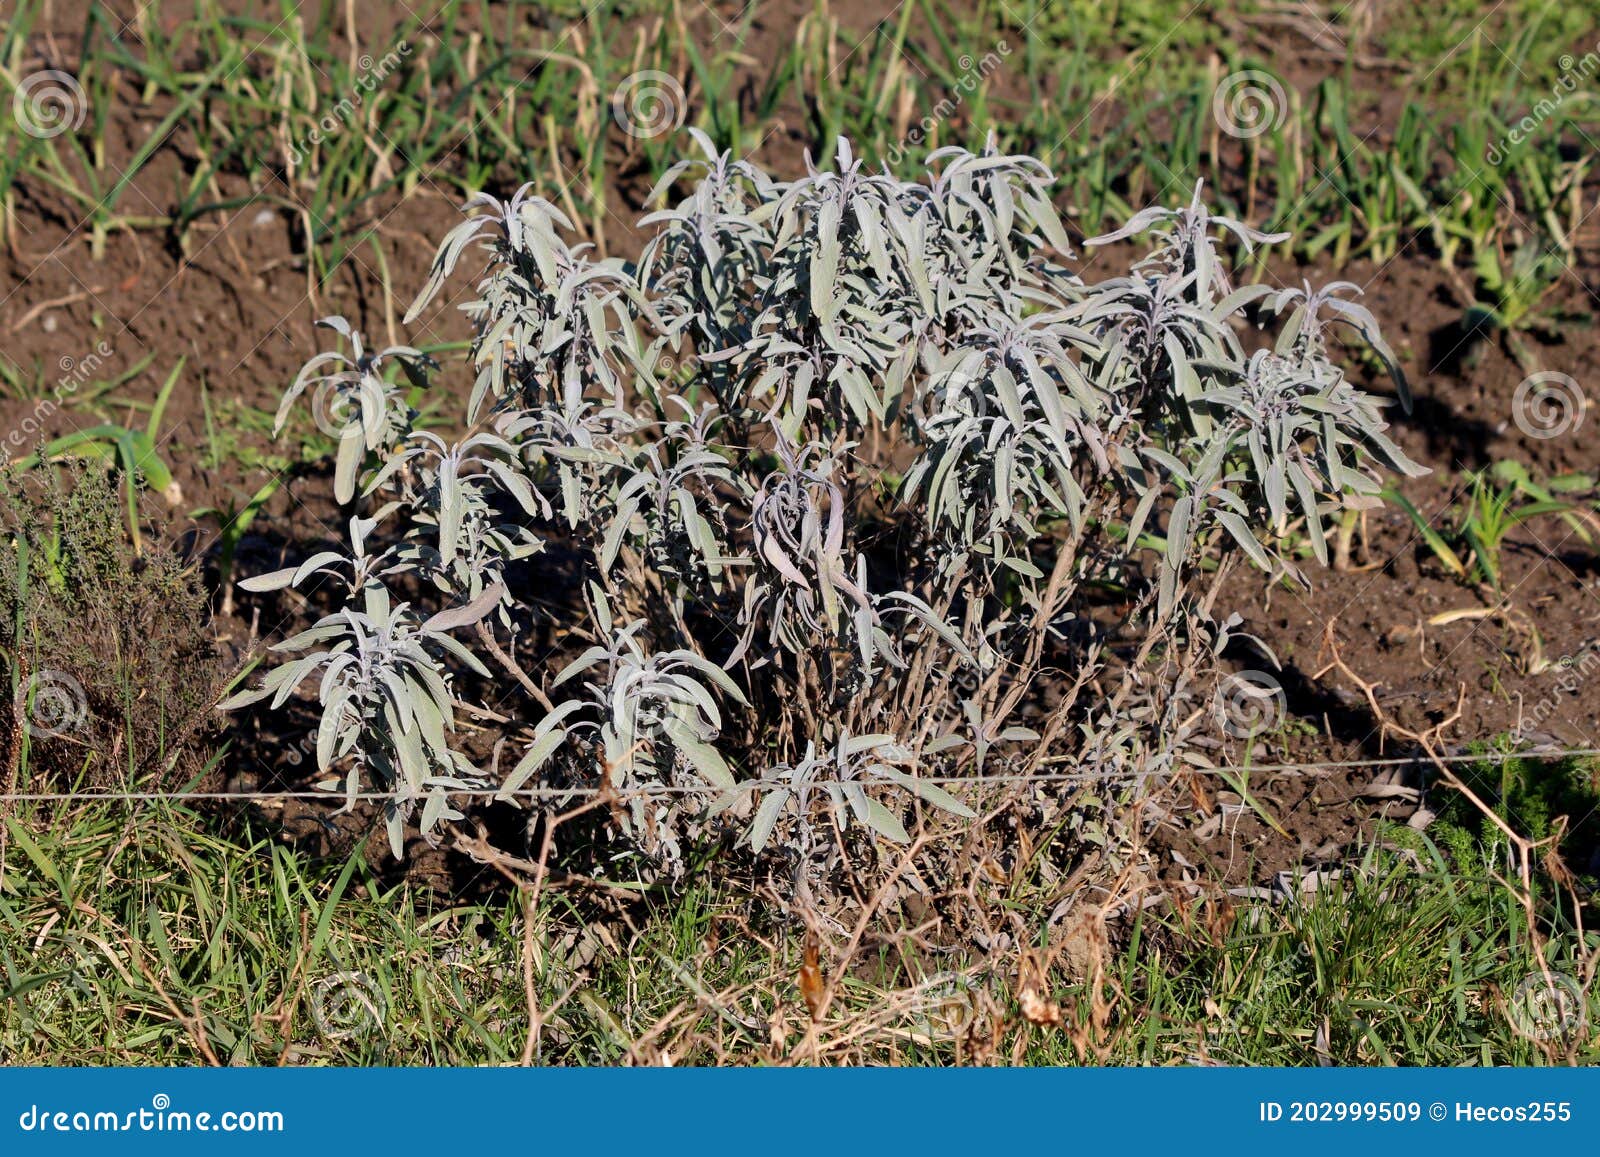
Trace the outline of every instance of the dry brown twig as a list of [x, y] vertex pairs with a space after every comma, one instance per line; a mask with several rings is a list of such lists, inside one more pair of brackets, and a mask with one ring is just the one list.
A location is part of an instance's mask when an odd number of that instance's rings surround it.
[[[1448, 717], [1424, 731], [1407, 728], [1394, 721], [1381, 707], [1375, 689], [1380, 685], [1363, 679], [1343, 659], [1335, 630], [1337, 616], [1325, 626], [1323, 652], [1330, 660], [1311, 677], [1316, 680], [1335, 670], [1355, 685], [1365, 698], [1380, 732], [1380, 738], [1392, 734], [1416, 744], [1434, 767], [1442, 783], [1458, 792], [1507, 839], [1514, 851], [1518, 879], [1516, 885], [1496, 872], [1493, 876], [1515, 896], [1524, 913], [1527, 929], [1543, 978], [1552, 989], [1556, 986], [1546, 955], [1547, 938], [1540, 932], [1532, 870], [1536, 853], [1551, 877], [1573, 897], [1573, 908], [1579, 922], [1578, 941], [1582, 945], [1581, 905], [1571, 887], [1572, 876], [1559, 855], [1559, 842], [1565, 826], [1558, 822], [1553, 833], [1541, 840], [1533, 840], [1516, 831], [1441, 759], [1442, 734], [1461, 717], [1466, 685], [1460, 686], [1456, 708]], [[1600, 951], [1585, 959], [1586, 988], [1592, 983]]]
[[145, 964], [142, 951], [137, 942], [130, 939], [128, 943], [132, 949], [130, 957], [141, 975], [161, 999], [176, 1022], [184, 1028], [207, 1064], [213, 1067], [224, 1067], [211, 1047], [204, 1025], [204, 1017], [198, 994], [192, 997], [191, 1014], [186, 1015], [175, 1002], [157, 977]]
[[500, 646], [493, 633], [484, 623], [480, 622], [475, 626], [478, 637], [485, 647], [506, 672], [511, 675], [546, 712], [554, 711], [554, 705], [545, 692], [507, 652]]

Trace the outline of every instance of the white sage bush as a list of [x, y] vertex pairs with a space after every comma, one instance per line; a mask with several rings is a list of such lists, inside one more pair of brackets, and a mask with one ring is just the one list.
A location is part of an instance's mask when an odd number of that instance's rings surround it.
[[[329, 319], [353, 352], [313, 358], [284, 405], [313, 383], [350, 400], [338, 457], [338, 499], [350, 503], [350, 549], [244, 582], [259, 593], [334, 574], [347, 590], [346, 607], [277, 646], [289, 659], [229, 706], [313, 691], [322, 713], [316, 755], [331, 788], [384, 790], [394, 850], [415, 811], [425, 835], [460, 813], [459, 788], [496, 788], [509, 800], [605, 792], [614, 833], [635, 855], [677, 871], [691, 842], [732, 830], [749, 849], [821, 863], [845, 840], [902, 842], [931, 811], [970, 819], [984, 777], [1065, 767], [1115, 786], [1207, 758], [1184, 742], [1208, 717], [1193, 704], [1235, 623], [1213, 610], [1221, 576], [1239, 559], [1297, 582], [1300, 547], [1326, 562], [1326, 527], [1346, 509], [1371, 504], [1386, 471], [1420, 472], [1386, 436], [1381, 405], [1333, 362], [1333, 326], [1365, 340], [1406, 388], [1372, 318], [1342, 286], [1297, 290], [1232, 285], [1223, 236], [1246, 250], [1275, 240], [1205, 208], [1149, 209], [1098, 243], [1146, 238], [1149, 255], [1119, 276], [1086, 280], [1051, 202], [1051, 173], [1034, 158], [938, 149], [921, 184], [870, 171], [841, 140], [835, 167], [786, 183], [695, 138], [704, 156], [673, 167], [654, 197], [694, 184], [682, 201], [643, 219], [654, 232], [637, 263], [596, 259], [558, 208], [524, 188], [506, 202], [480, 194], [444, 241], [408, 323], [438, 299], [465, 265], [480, 277], [464, 310], [475, 329], [458, 442], [420, 429], [390, 366], [424, 382], [436, 368], [411, 348], [370, 354], [343, 319]], [[471, 758], [455, 722], [466, 696], [483, 700], [508, 723], [489, 758]], [[1247, 349], [1242, 335], [1282, 317], [1277, 344]], [[528, 646], [541, 622], [554, 654]], [[583, 592], [551, 611], [554, 589]]]

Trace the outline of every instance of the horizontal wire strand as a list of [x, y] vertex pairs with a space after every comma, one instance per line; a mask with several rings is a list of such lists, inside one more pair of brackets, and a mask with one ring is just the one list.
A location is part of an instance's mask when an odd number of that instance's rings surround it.
[[[364, 791], [352, 795], [336, 790], [295, 790], [268, 792], [24, 792], [0, 793], [0, 802], [36, 802], [111, 801], [136, 802], [308, 800], [327, 802], [387, 802], [402, 798], [398, 793]], [[1518, 759], [1549, 760], [1600, 756], [1600, 747], [1546, 751], [1399, 757], [1314, 763], [1287, 763], [1208, 767], [1185, 765], [1181, 770], [1210, 775], [1281, 774], [1366, 769], [1436, 762], [1451, 764], [1485, 762], [1495, 763]], [[559, 788], [522, 788], [507, 793], [493, 787], [449, 789], [441, 793], [452, 798], [557, 799], [595, 798], [609, 793], [619, 799], [649, 796], [705, 794], [723, 790], [712, 787], [659, 784], [619, 792], [589, 787]], [[941, 786], [1103, 782], [1113, 775], [1076, 772], [920, 777], [916, 782]], [[780, 781], [747, 780], [728, 790], [739, 791], [787, 786]], [[1171, 774], [1166, 772], [1134, 772], [1134, 778]], [[828, 781], [817, 781], [813, 786], [822, 787]], [[436, 793], [424, 792], [408, 799]]]

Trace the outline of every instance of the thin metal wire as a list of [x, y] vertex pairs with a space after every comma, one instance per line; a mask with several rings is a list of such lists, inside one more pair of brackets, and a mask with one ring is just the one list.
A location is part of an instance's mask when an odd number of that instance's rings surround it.
[[[64, 802], [96, 800], [134, 802], [308, 800], [339, 804], [353, 797], [334, 789], [263, 792], [76, 792], [0, 793], [0, 802]], [[1419, 756], [1312, 763], [1289, 763], [1204, 767], [1185, 765], [1184, 769], [1198, 774], [1226, 775], [1307, 773], [1392, 767], [1434, 762], [1434, 757]], [[1047, 773], [922, 777], [920, 782], [942, 786], [1104, 782], [1105, 774], [1062, 772]], [[559, 799], [593, 798], [603, 794], [599, 788], [523, 788], [508, 793], [488, 787], [447, 790], [444, 795], [461, 798]], [[1436, 761], [1449, 764], [1485, 762], [1495, 763], [1518, 759], [1546, 760], [1600, 756], [1600, 747], [1530, 752], [1440, 755]], [[704, 794], [715, 788], [662, 784], [613, 793], [619, 798]], [[358, 792], [353, 798], [360, 802], [383, 802], [399, 798], [396, 792]], [[732, 791], [758, 790], [768, 785], [758, 779], [738, 783]], [[1150, 776], [1161, 773], [1145, 772], [1137, 775]]]

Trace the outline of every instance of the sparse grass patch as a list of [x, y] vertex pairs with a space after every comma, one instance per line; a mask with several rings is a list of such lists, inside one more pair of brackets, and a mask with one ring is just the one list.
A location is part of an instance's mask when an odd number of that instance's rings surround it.
[[[268, 839], [267, 830], [243, 819], [226, 839], [202, 815], [160, 804], [139, 812], [93, 805], [41, 822], [27, 812], [13, 819], [12, 863], [0, 895], [0, 1053], [10, 1064], [504, 1064], [520, 1062], [529, 1044], [528, 976], [543, 1022], [532, 1058], [547, 1064], [665, 1063], [1390, 1064], [1466, 1065], [1592, 1063], [1599, 1059], [1593, 1006], [1587, 1032], [1541, 1040], [1518, 1029], [1512, 1005], [1519, 985], [1538, 970], [1521, 912], [1477, 842], [1450, 849], [1402, 828], [1312, 895], [1271, 905], [1212, 898], [1115, 922], [1099, 976], [1075, 974], [1043, 893], [997, 904], [1037, 958], [1051, 958], [1040, 999], [1058, 1006], [1061, 1024], [1031, 1023], [1020, 956], [951, 947], [908, 975], [893, 948], [869, 951], [848, 966], [835, 1006], [813, 1033], [799, 985], [805, 937], [772, 926], [749, 898], [699, 884], [634, 902], [600, 920], [590, 898], [547, 892], [529, 941], [516, 893], [452, 902], [417, 886], [384, 882], [363, 859], [312, 860]], [[1546, 961], [1557, 974], [1583, 975], [1570, 927]], [[838, 969], [842, 938], [828, 937], [818, 957], [828, 974]], [[892, 943], [910, 923], [886, 917], [878, 930]]]

